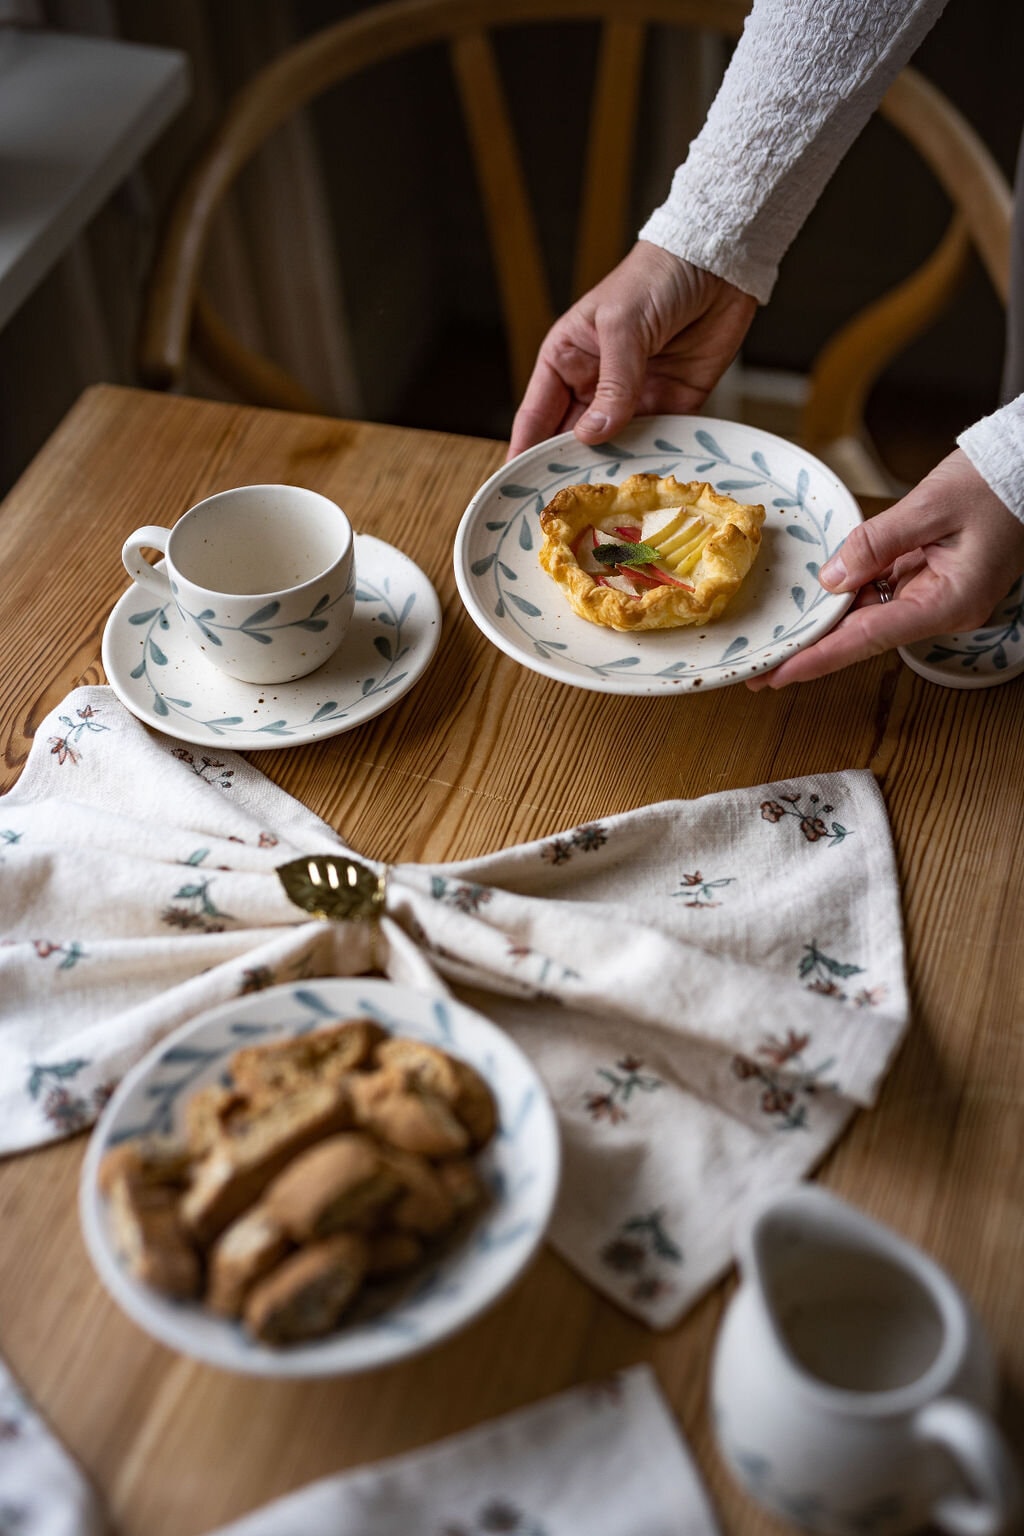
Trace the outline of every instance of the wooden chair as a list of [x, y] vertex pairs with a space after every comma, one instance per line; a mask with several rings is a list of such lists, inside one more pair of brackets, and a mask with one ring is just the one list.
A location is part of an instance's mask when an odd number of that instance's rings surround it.
[[[582, 293], [604, 275], [630, 247], [629, 189], [646, 28], [657, 23], [709, 29], [729, 37], [739, 36], [750, 0], [388, 0], [327, 28], [281, 54], [236, 96], [175, 200], [155, 263], [143, 317], [139, 362], [140, 382], [158, 389], [181, 388], [190, 346], [213, 372], [249, 403], [320, 412], [323, 405], [280, 367], [245, 347], [228, 331], [201, 293], [200, 272], [211, 223], [236, 175], [274, 129], [318, 94], [380, 61], [438, 42], [447, 45], [479, 184], [501, 302], [515, 399], [521, 395], [543, 336], [556, 316], [491, 36], [508, 25], [587, 19], [601, 22], [601, 40], [592, 103], [574, 267], [574, 293]], [[837, 451], [862, 490], [877, 490], [877, 466], [863, 430], [863, 407], [872, 384], [892, 357], [925, 328], [949, 301], [975, 247], [1002, 300], [1007, 298], [1010, 190], [981, 141], [946, 98], [911, 70], [906, 70], [883, 102], [881, 112], [913, 144], [946, 190], [956, 210], [949, 231], [935, 255], [912, 277], [844, 328], [817, 361], [803, 421], [805, 443], [826, 458]]]

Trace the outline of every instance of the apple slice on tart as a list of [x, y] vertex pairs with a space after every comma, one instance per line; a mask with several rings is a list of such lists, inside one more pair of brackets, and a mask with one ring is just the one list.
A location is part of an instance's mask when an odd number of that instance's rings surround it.
[[564, 590], [574, 611], [589, 621], [623, 631], [676, 627], [707, 622], [719, 616], [751, 567], [760, 545], [765, 509], [760, 505], [745, 505], [715, 491], [707, 482], [680, 483], [673, 478], [637, 473], [619, 484], [582, 484], [565, 487], [544, 508], [539, 521], [544, 537], [539, 554], [540, 564]]

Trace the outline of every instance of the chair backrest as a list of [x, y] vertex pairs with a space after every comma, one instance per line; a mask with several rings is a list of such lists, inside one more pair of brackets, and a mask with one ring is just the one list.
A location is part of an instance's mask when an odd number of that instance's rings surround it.
[[[739, 36], [751, 0], [387, 0], [309, 37], [266, 66], [232, 101], [215, 135], [196, 160], [174, 204], [155, 260], [143, 317], [139, 355], [140, 382], [155, 388], [181, 387], [190, 345], [225, 382], [251, 403], [323, 411], [323, 405], [279, 366], [247, 349], [229, 332], [202, 296], [199, 284], [203, 256], [217, 208], [242, 168], [277, 127], [328, 88], [381, 61], [439, 42], [447, 46], [480, 189], [501, 304], [515, 398], [522, 391], [545, 332], [555, 317], [536, 224], [497, 64], [492, 34], [503, 27], [553, 21], [597, 21], [601, 27], [574, 260], [574, 294], [587, 290], [619, 260], [631, 242], [629, 197], [646, 28], [658, 24], [708, 29], [728, 37]], [[836, 438], [863, 440], [862, 410], [869, 388], [889, 360], [934, 319], [954, 291], [974, 247], [1004, 302], [1008, 286], [1010, 194], [1004, 178], [978, 137], [947, 99], [912, 70], [903, 71], [880, 111], [916, 148], [954, 204], [954, 221], [940, 249], [913, 277], [844, 329], [823, 353], [814, 371], [802, 427], [807, 445], [821, 452]]]
[[246, 348], [228, 331], [200, 292], [200, 271], [212, 223], [223, 198], [243, 167], [277, 127], [325, 90], [384, 60], [439, 42], [447, 46], [477, 176], [496, 276], [515, 393], [524, 388], [541, 340], [556, 316], [526, 181], [497, 64], [493, 33], [507, 26], [560, 21], [597, 21], [601, 31], [574, 263], [573, 293], [585, 292], [619, 260], [632, 241], [628, 225], [633, 146], [640, 96], [646, 28], [659, 24], [706, 28], [734, 37], [740, 33], [750, 0], [388, 0], [314, 34], [266, 66], [234, 97], [212, 139], [199, 154], [173, 204], [153, 265], [141, 326], [139, 377], [149, 387], [169, 389], [181, 385], [190, 345], [217, 375], [250, 402], [299, 409], [323, 409], [306, 390], [275, 364]]

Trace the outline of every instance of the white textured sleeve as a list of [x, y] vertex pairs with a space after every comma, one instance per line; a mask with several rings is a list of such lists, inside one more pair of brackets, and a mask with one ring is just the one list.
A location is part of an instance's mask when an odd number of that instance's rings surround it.
[[982, 419], [961, 433], [957, 440], [958, 444], [982, 477], [1015, 517], [1024, 523], [1024, 394]]
[[699, 135], [692, 141], [687, 159], [675, 173], [669, 197], [641, 229], [640, 236], [724, 278], [763, 303], [771, 296], [779, 263], [841, 159], [897, 75], [941, 13], [947, 0], [755, 0], [729, 67]]

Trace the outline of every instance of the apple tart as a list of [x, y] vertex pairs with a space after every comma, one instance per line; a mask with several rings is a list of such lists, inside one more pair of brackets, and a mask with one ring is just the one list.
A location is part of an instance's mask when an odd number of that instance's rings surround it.
[[760, 545], [765, 507], [743, 504], [713, 490], [707, 482], [678, 483], [675, 479], [642, 472], [618, 484], [580, 484], [562, 488], [541, 512], [540, 523], [544, 537], [538, 561], [565, 592], [574, 611], [586, 620], [622, 631], [658, 629], [705, 623], [719, 616], [752, 566]]

